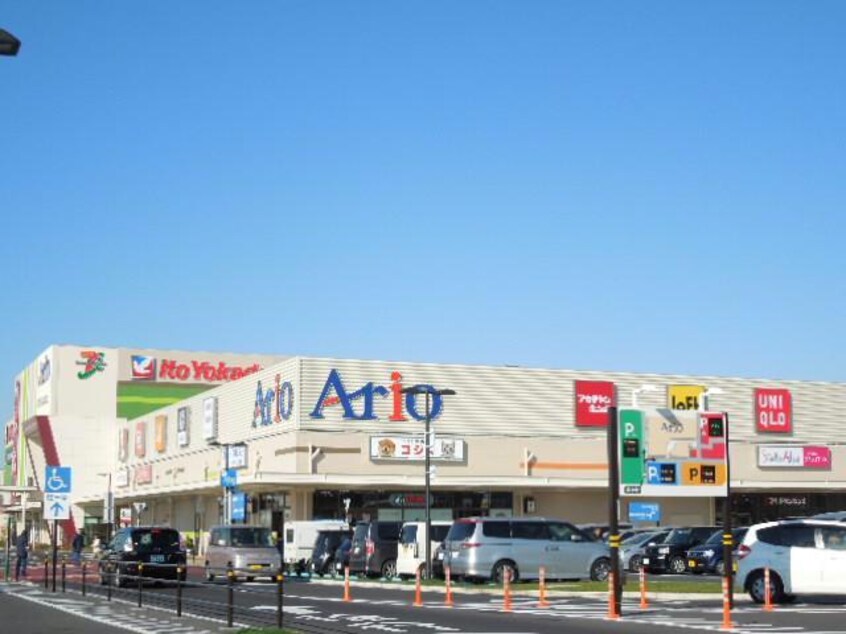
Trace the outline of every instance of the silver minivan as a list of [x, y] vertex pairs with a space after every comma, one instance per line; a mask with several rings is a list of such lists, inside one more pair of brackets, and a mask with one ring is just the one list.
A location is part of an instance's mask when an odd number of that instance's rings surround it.
[[607, 579], [610, 569], [609, 549], [606, 544], [594, 541], [570, 523], [561, 520], [542, 518], [482, 518], [456, 519], [447, 535], [444, 544], [444, 567], [449, 566], [452, 576], [473, 579], [489, 579], [497, 583], [502, 581], [506, 569], [512, 569], [512, 580], [538, 579], [541, 566], [545, 567], [546, 578], [569, 579], [588, 578], [601, 581]]
[[207, 580], [213, 581], [216, 575], [225, 576], [230, 563], [237, 577], [244, 577], [249, 581], [260, 576], [274, 579], [281, 567], [281, 557], [269, 528], [258, 526], [232, 525], [230, 526], [216, 526], [211, 529], [209, 544], [206, 552], [205, 571]]

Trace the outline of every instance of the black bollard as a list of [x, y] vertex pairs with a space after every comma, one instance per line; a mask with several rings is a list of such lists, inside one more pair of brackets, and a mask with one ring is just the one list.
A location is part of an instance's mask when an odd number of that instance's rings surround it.
[[142, 602], [143, 586], [142, 582], [143, 570], [143, 563], [138, 563], [137, 569], [138, 577], [138, 600], [137, 604], [139, 608], [142, 607]]
[[282, 569], [280, 568], [277, 574], [277, 627], [282, 630], [283, 624], [283, 583], [284, 579]]
[[227, 568], [227, 627], [233, 627], [234, 615], [234, 586], [235, 574], [232, 568], [232, 563], [228, 561]]
[[177, 574], [176, 581], [176, 612], [178, 617], [182, 617], [182, 583], [181, 579], [182, 575], [182, 566], [177, 566], [176, 570]]
[[107, 590], [106, 588], [107, 597], [107, 601], [111, 601], [112, 594], [112, 590], [113, 574], [109, 571], [107, 566], [102, 566], [100, 569], [101, 574], [105, 575]]
[[45, 556], [44, 567], [44, 573], [45, 577], [44, 580], [44, 588], [47, 589], [49, 588], [49, 565], [48, 560]]
[[63, 556], [61, 568], [61, 583], [62, 593], [66, 593], [66, 557]]
[[82, 595], [85, 596], [86, 594], [86, 577], [87, 567], [86, 563], [82, 563]]

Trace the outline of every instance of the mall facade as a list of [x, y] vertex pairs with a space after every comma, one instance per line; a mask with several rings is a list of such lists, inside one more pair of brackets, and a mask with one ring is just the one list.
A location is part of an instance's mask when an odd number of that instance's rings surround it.
[[[841, 430], [846, 414], [846, 384], [818, 382], [352, 360], [53, 346], [51, 402], [39, 409], [40, 358], [27, 370], [35, 373], [19, 399], [7, 439], [7, 457], [17, 461], [6, 469], [19, 483], [38, 481], [46, 464], [68, 464], [74, 468], [74, 515], [76, 524], [100, 532], [108, 515], [109, 488], [115, 504], [114, 522], [171, 525], [203, 544], [203, 535], [224, 516], [221, 477], [228, 466], [234, 518], [280, 530], [284, 521], [327, 518], [419, 520], [425, 514], [424, 461], [425, 395], [402, 392], [405, 387], [428, 392], [432, 431], [432, 519], [449, 519], [477, 515], [534, 515], [564, 518], [577, 523], [605, 521], [608, 507], [607, 406], [631, 406], [634, 391], [651, 386], [636, 397], [640, 408], [697, 409], [706, 403], [709, 410], [729, 412], [733, 521], [740, 523], [846, 508], [846, 451]], [[703, 497], [621, 500], [621, 517], [625, 522], [631, 501], [660, 501], [662, 525], [720, 522], [723, 500]], [[106, 367], [87, 376], [81, 353], [105, 353]], [[7, 497], [7, 510], [20, 516], [20, 505]], [[104, 382], [102, 393], [91, 391], [97, 380]], [[191, 385], [191, 395], [174, 389]]]

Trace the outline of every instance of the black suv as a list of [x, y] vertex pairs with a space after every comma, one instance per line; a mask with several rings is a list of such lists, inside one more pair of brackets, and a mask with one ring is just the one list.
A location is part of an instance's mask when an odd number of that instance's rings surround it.
[[647, 572], [652, 573], [670, 572], [676, 574], [683, 574], [687, 569], [686, 552], [692, 548], [705, 543], [718, 528], [713, 526], [676, 527], [671, 531], [663, 543], [649, 546], [645, 549], [642, 562]]
[[141, 576], [145, 578], [160, 579], [177, 579], [177, 565], [181, 566], [180, 580], [186, 580], [186, 552], [181, 542], [179, 532], [172, 528], [151, 526], [126, 528], [117, 532], [110, 543], [106, 546], [98, 563], [101, 584], [106, 585], [110, 578], [116, 586], [122, 586], [130, 581], [129, 577], [136, 577], [139, 573], [139, 565], [143, 565]]
[[359, 522], [356, 526], [353, 534], [349, 565], [351, 574], [359, 574], [389, 578], [396, 576], [396, 564], [398, 545], [402, 522], [392, 521], [371, 521], [369, 522]]
[[317, 534], [311, 558], [311, 571], [320, 576], [331, 573], [334, 565], [335, 558], [335, 554], [342, 542], [346, 539], [350, 539], [352, 535], [352, 531], [346, 530], [342, 531], [334, 530], [320, 530]]

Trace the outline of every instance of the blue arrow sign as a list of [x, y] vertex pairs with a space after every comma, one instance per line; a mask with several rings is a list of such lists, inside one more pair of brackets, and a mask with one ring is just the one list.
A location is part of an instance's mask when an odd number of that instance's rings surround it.
[[629, 506], [629, 521], [636, 522], [661, 522], [661, 507], [659, 503], [652, 503], [632, 502]]
[[55, 502], [50, 508], [55, 516], [61, 515], [64, 508], [62, 505], [57, 502]]
[[245, 493], [238, 492], [232, 495], [231, 517], [232, 521], [238, 522], [246, 520], [246, 505], [247, 497]]
[[44, 491], [47, 493], [71, 493], [71, 488], [72, 471], [71, 467], [55, 466], [47, 466], [45, 470]]
[[221, 484], [224, 488], [229, 489], [235, 488], [237, 485], [237, 478], [238, 474], [236, 469], [230, 469], [225, 471], [224, 471], [221, 477]]

